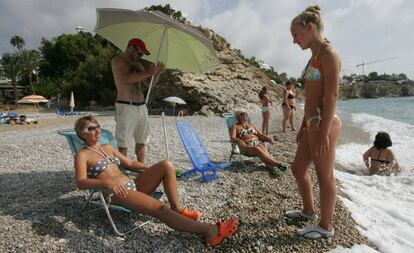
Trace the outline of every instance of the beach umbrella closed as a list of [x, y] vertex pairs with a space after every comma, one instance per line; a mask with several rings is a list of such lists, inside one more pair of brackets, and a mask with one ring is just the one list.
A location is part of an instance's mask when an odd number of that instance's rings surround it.
[[70, 110], [72, 113], [75, 106], [74, 98], [74, 94], [75, 93], [71, 92], [70, 102], [69, 103]]
[[[128, 41], [133, 38], [138, 38], [143, 40], [151, 54], [142, 56], [143, 58], [154, 63], [163, 62], [168, 69], [175, 69], [192, 72], [202, 73], [222, 65], [209, 39], [197, 30], [190, 26], [173, 19], [161, 12], [155, 11], [137, 11], [121, 9], [103, 8], [97, 8], [97, 23], [94, 31], [109, 41], [123, 51], [127, 48]], [[149, 97], [154, 77], [152, 77], [147, 94], [146, 103]]]

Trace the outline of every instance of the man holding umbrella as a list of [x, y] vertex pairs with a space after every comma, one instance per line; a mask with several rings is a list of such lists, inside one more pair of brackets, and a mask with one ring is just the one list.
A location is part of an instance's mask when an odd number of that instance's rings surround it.
[[136, 144], [135, 151], [137, 156], [137, 160], [144, 163], [145, 161], [145, 145], [148, 140], [149, 131], [148, 112], [142, 90], [142, 84], [148, 85], [152, 76], [154, 75], [153, 84], [157, 82], [160, 76], [165, 70], [165, 65], [161, 63], [156, 66], [152, 63], [147, 69], [138, 61], [144, 54], [149, 56], [150, 52], [147, 49], [145, 43], [141, 39], [133, 38], [128, 43], [126, 51], [112, 59], [111, 65], [117, 91], [116, 112], [115, 120], [116, 122], [116, 128], [115, 137], [118, 143], [120, 152], [127, 156], [127, 141], [133, 136]]

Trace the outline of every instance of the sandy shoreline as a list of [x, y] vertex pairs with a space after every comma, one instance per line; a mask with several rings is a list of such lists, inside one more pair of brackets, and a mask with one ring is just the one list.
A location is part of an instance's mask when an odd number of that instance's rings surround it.
[[[51, 252], [105, 251], [142, 252], [207, 252], [213, 249], [204, 245], [197, 236], [185, 233], [175, 232], [157, 221], [138, 230], [124, 239], [114, 235], [103, 212], [97, 212], [95, 216], [79, 216], [75, 213], [81, 208], [81, 192], [77, 191], [74, 182], [73, 160], [65, 139], [55, 133], [59, 129], [73, 127], [74, 118], [60, 118], [37, 125], [0, 132], [2, 140], [0, 147], [0, 182], [2, 197], [0, 201], [0, 252], [46, 251]], [[336, 235], [333, 239], [312, 241], [300, 239], [295, 235], [295, 230], [307, 224], [303, 222], [296, 222], [286, 219], [282, 214], [287, 210], [302, 207], [293, 177], [289, 171], [277, 177], [272, 177], [260, 162], [255, 159], [248, 162], [246, 168], [237, 163], [231, 168], [219, 171], [219, 178], [209, 183], [200, 183], [199, 176], [186, 180], [179, 180], [179, 188], [180, 198], [183, 206], [200, 209], [203, 213], [202, 221], [211, 222], [233, 215], [239, 219], [240, 227], [235, 236], [213, 250], [222, 252], [325, 252], [338, 246], [349, 247], [355, 244], [366, 244], [373, 247], [372, 243], [358, 233], [355, 223], [340, 200], [337, 204], [335, 218]], [[227, 161], [230, 154], [230, 146], [224, 119], [217, 117], [201, 117], [194, 116], [183, 118], [192, 122], [201, 140], [208, 149], [211, 159], [217, 161]], [[273, 117], [278, 123], [272, 122], [271, 133], [278, 136], [279, 140], [272, 148], [275, 157], [284, 162], [291, 162], [296, 148], [294, 141], [295, 135], [289, 130], [284, 134], [280, 132], [280, 112], [275, 112]], [[170, 156], [177, 167], [189, 169], [191, 165], [175, 128], [175, 118], [167, 118], [167, 126]], [[148, 149], [147, 163], [153, 163], [165, 158], [161, 118], [151, 118], [151, 141]], [[119, 223], [126, 227], [140, 216], [115, 213]], [[102, 126], [114, 132], [113, 117], [99, 117]], [[252, 121], [257, 124], [261, 118], [255, 114]]]

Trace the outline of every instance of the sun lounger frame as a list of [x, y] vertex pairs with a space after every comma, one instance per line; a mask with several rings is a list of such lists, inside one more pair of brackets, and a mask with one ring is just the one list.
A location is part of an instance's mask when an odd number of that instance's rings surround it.
[[[91, 213], [102, 209], [103, 208], [112, 227], [115, 233], [120, 236], [124, 236], [149, 223], [153, 220], [149, 218], [139, 224], [134, 225], [129, 229], [124, 232], [120, 232], [113, 220], [111, 213], [109, 209], [127, 212], [134, 212], [134, 211], [124, 207], [112, 204], [105, 199], [102, 189], [91, 189], [87, 190], [84, 190], [85, 199], [86, 201], [79, 213], [82, 214]], [[73, 130], [58, 130], [58, 134], [66, 137], [70, 147], [72, 155], [75, 156], [77, 151], [84, 147], [83, 141], [78, 138]], [[100, 141], [101, 145], [107, 143], [111, 145], [115, 148], [117, 148], [117, 144], [112, 134], [109, 130], [102, 129]], [[149, 195], [158, 200], [163, 196], [163, 192], [154, 192]], [[87, 212], [84, 212], [85, 208], [91, 204], [98, 207]], [[123, 172], [127, 175], [131, 174], [128, 170]]]

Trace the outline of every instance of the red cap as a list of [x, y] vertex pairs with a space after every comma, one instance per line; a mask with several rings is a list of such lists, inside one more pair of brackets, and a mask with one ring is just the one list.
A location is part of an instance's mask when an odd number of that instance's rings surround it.
[[129, 39], [128, 46], [132, 45], [139, 48], [141, 52], [145, 54], [146, 55], [150, 55], [150, 53], [146, 48], [145, 44], [143, 40], [136, 38], [134, 38], [130, 40]]

